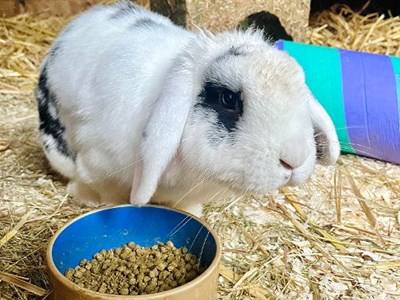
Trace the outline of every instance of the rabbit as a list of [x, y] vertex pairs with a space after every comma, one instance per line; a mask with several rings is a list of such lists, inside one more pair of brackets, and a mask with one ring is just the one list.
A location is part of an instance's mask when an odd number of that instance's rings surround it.
[[304, 72], [295, 60], [263, 39], [263, 32], [253, 29], [213, 34], [200, 28], [195, 32], [176, 26], [168, 19], [127, 1], [107, 6], [97, 6], [82, 14], [70, 23], [55, 40], [41, 66], [36, 93], [40, 121], [39, 135], [46, 157], [54, 169], [69, 179], [68, 193], [86, 205], [129, 203], [138, 206], [153, 203], [174, 207], [198, 215], [202, 215], [202, 205], [209, 201], [216, 201], [219, 195], [243, 193], [265, 194], [285, 185], [299, 185], [306, 181], [312, 173], [318, 159], [322, 164], [335, 164], [340, 151], [336, 130], [329, 116], [312, 94], [305, 82]]
[[262, 29], [263, 33], [265, 39], [271, 42], [275, 42], [281, 39], [288, 40], [293, 40], [292, 36], [288, 34], [285, 28], [282, 24], [279, 18], [275, 15], [267, 11], [261, 11], [252, 14], [243, 19], [237, 26], [240, 29], [245, 29], [251, 27], [257, 28], [258, 29]]

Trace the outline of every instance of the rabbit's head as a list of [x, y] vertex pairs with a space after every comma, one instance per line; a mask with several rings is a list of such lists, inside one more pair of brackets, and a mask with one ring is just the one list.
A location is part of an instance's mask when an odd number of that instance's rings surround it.
[[131, 196], [146, 203], [155, 191], [158, 181], [168, 164], [178, 152], [183, 168], [203, 174], [205, 178], [229, 185], [233, 188], [252, 192], [265, 193], [287, 184], [295, 185], [303, 182], [312, 174], [318, 155], [324, 163], [334, 163], [339, 155], [340, 150], [335, 128], [327, 113], [313, 97], [306, 84], [302, 69], [290, 56], [264, 41], [260, 32], [254, 31], [223, 33], [214, 36], [204, 32], [197, 35], [197, 39], [189, 44], [175, 63], [146, 127], [142, 144], [140, 162], [135, 169], [135, 177]]

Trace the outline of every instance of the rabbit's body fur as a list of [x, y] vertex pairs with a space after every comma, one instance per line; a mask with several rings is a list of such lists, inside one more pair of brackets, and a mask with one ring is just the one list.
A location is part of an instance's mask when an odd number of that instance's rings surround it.
[[[338, 154], [337, 137], [329, 117], [315, 101], [305, 84], [302, 70], [289, 56], [264, 42], [261, 33], [252, 31], [223, 33], [215, 36], [204, 32], [194, 33], [174, 25], [167, 19], [127, 2], [109, 6], [99, 6], [83, 14], [66, 27], [54, 43], [42, 66], [41, 75], [36, 93], [41, 121], [40, 134], [46, 155], [54, 168], [70, 179], [69, 192], [83, 202], [117, 203], [129, 201], [129, 194], [133, 204], [142, 205], [150, 200], [185, 209], [200, 214], [200, 204], [211, 199], [215, 193], [233, 190], [259, 192], [264, 193], [288, 183], [297, 184], [305, 181], [313, 170], [316, 159], [314, 129], [322, 136], [324, 153], [330, 162], [334, 162]], [[241, 97], [228, 109], [215, 99]], [[321, 125], [312, 121], [319, 118]]]

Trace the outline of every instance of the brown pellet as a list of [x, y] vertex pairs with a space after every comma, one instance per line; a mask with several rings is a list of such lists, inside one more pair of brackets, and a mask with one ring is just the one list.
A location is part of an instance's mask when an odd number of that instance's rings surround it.
[[102, 250], [94, 255], [92, 260], [82, 259], [78, 266], [65, 272], [66, 277], [81, 287], [102, 293], [121, 295], [133, 295], [150, 294], [168, 290], [184, 284], [192, 280], [201, 274], [205, 270], [201, 267], [198, 258], [191, 254], [186, 247], [180, 248], [176, 248], [171, 240], [170, 241], [145, 248], [131, 242], [119, 248], [108, 250]]

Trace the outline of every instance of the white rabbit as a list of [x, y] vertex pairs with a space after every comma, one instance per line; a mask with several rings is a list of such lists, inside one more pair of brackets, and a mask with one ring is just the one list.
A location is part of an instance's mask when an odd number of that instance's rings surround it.
[[40, 137], [47, 157], [54, 169], [70, 179], [69, 192], [84, 203], [115, 203], [128, 202], [140, 206], [150, 201], [180, 208], [201, 215], [201, 204], [213, 199], [216, 193], [226, 191], [265, 193], [283, 186], [303, 183], [313, 171], [317, 157], [317, 147], [325, 163], [335, 163], [340, 150], [334, 125], [325, 111], [313, 97], [306, 84], [302, 69], [291, 57], [263, 40], [262, 32], [252, 30], [219, 33], [215, 35], [202, 31], [194, 33], [172, 24], [168, 19], [128, 2], [95, 7], [72, 21], [55, 41], [43, 64], [36, 93], [40, 117]]

